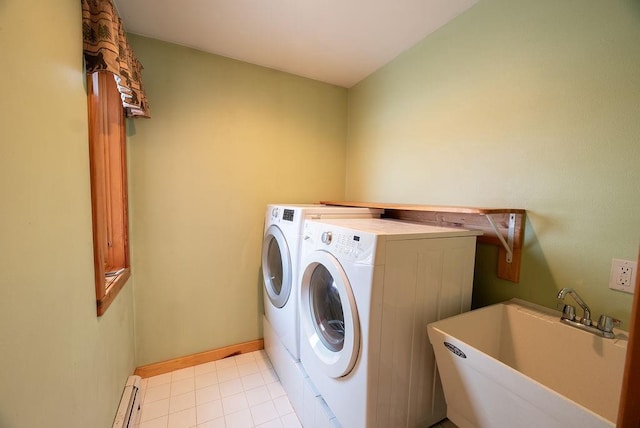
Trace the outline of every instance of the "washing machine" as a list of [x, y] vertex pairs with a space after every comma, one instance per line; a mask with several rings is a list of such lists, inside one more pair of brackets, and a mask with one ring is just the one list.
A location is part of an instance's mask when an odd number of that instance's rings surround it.
[[308, 220], [305, 224], [301, 254], [302, 258], [300, 286], [300, 353], [302, 365], [309, 378], [341, 425], [350, 428], [422, 427], [430, 426], [446, 417], [446, 406], [436, 368], [433, 350], [427, 336], [426, 325], [430, 322], [466, 311], [470, 308], [477, 232], [453, 228], [446, 228], [381, 219], [339, 219], [335, 220]]

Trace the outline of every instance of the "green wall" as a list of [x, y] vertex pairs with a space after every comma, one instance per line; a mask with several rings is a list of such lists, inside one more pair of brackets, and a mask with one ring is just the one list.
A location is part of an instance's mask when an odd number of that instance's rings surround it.
[[553, 307], [558, 288], [575, 286], [596, 313], [606, 312], [628, 321], [632, 296], [607, 290], [611, 258], [636, 259], [638, 244], [640, 130], [640, 7], [636, 1], [527, 1], [485, 0], [350, 90], [132, 35], [130, 39], [141, 61], [154, 119], [129, 122], [130, 195], [133, 277], [102, 319], [95, 316], [85, 88], [81, 55], [80, 4], [75, 0], [57, 2], [6, 0], [0, 3], [0, 82], [1, 97], [0, 190], [3, 200], [0, 216], [0, 427], [110, 427], [127, 374], [140, 365], [261, 337], [260, 245], [265, 204], [272, 202], [303, 202], [344, 198], [376, 201], [525, 208], [528, 218], [520, 285], [495, 279], [496, 249], [479, 247], [474, 300], [477, 306], [516, 296]]
[[344, 197], [346, 118], [346, 90], [333, 86], [163, 42], [132, 35], [129, 40], [145, 68], [143, 76], [151, 107], [152, 120], [134, 122], [130, 135], [130, 196], [133, 276], [135, 281], [137, 362], [141, 365], [261, 338], [262, 290], [260, 259], [265, 208], [268, 203], [304, 203]]
[[80, 1], [75, 0], [26, 2], [22, 0], [0, 0], [0, 159], [0, 293], [0, 428], [111, 427], [127, 376], [134, 370], [133, 286], [128, 284], [102, 318], [96, 317], [93, 265], [86, 95], [83, 69]]
[[495, 278], [496, 249], [492, 247], [479, 247], [473, 305], [478, 306], [517, 297], [555, 308], [557, 291], [564, 286], [575, 287], [596, 315], [605, 312], [628, 322], [632, 296], [607, 289], [612, 257], [636, 261], [639, 240], [640, 174], [640, 5], [637, 1], [563, 0], [510, 1], [506, 0], [484, 0], [349, 91], [346, 192], [348, 199], [391, 202], [524, 208], [528, 213], [520, 284], [506, 282]]

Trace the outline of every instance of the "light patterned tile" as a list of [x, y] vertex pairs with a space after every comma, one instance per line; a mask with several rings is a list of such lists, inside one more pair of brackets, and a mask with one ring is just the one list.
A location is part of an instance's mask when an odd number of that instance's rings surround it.
[[256, 425], [262, 424], [275, 419], [278, 419], [279, 417], [278, 413], [272, 401], [267, 401], [267, 402], [260, 404], [250, 408], [254, 423]]
[[249, 406], [254, 406], [261, 403], [271, 400], [271, 396], [266, 386], [260, 386], [260, 387], [246, 391], [245, 393]]
[[284, 428], [302, 428], [302, 426], [295, 413], [291, 413], [280, 418]]
[[145, 422], [164, 416], [168, 415], [169, 411], [169, 399], [162, 399], [164, 400], [153, 401], [155, 402], [145, 403], [142, 407], [141, 422]]
[[177, 412], [169, 414], [167, 428], [190, 428], [196, 426], [196, 413], [195, 408], [190, 408]]
[[279, 382], [275, 382], [267, 385], [267, 389], [268, 388], [271, 395], [272, 399], [274, 399], [281, 396], [286, 396], [286, 393]]
[[237, 367], [227, 367], [229, 368], [219, 369], [217, 371], [218, 382], [222, 382], [226, 381], [240, 378], [240, 375]]
[[244, 376], [260, 372], [260, 368], [259, 367], [255, 361], [251, 361], [242, 364], [238, 364], [237, 368], [241, 377]]
[[194, 367], [189, 367], [181, 369], [171, 372], [172, 376], [171, 378], [172, 382], [185, 379], [192, 378], [194, 377]]
[[192, 391], [187, 393], [171, 397], [170, 401], [169, 414], [182, 411], [191, 408], [195, 408], [195, 393], [196, 392]]
[[201, 375], [206, 373], [215, 372], [216, 368], [215, 361], [210, 362], [198, 365], [194, 367], [194, 375], [196, 376]]
[[256, 425], [256, 428], [283, 428], [283, 425], [280, 419], [274, 419], [272, 420], [267, 422], [259, 425]]
[[274, 399], [273, 402], [279, 415], [282, 416], [295, 412], [287, 396], [281, 396]]
[[164, 384], [170, 383], [171, 381], [171, 373], [166, 373], [161, 375], [155, 376], [148, 378], [147, 385], [149, 388], [158, 386]]
[[216, 400], [219, 400], [221, 397], [218, 385], [212, 385], [205, 388], [197, 389], [195, 393], [196, 393], [196, 405], [204, 404], [205, 403]]
[[168, 398], [170, 397], [171, 385], [170, 383], [166, 383], [155, 387], [149, 388], [145, 391], [144, 397], [143, 399], [143, 403], [148, 403], [159, 400]]
[[211, 371], [213, 372], [209, 372], [197, 375], [195, 378], [195, 388], [198, 389], [210, 386], [219, 383], [218, 375], [216, 371]]
[[267, 384], [280, 381], [277, 375], [273, 369], [267, 369], [269, 370], [265, 370], [261, 371], [261, 374], [266, 384]]
[[256, 351], [252, 354], [254, 354], [254, 359], [257, 361], [269, 361], [269, 358], [265, 350], [264, 349], [262, 350]]
[[234, 357], [235, 360], [238, 365], [244, 364], [248, 362], [255, 362], [255, 356], [253, 352], [249, 353], [246, 353], [240, 354]]
[[247, 399], [244, 393], [234, 395], [227, 397], [223, 397], [222, 400], [223, 409], [225, 416], [229, 414], [244, 410], [249, 408]]
[[241, 380], [243, 387], [245, 391], [259, 387], [265, 385], [265, 382], [263, 378], [261, 373], [258, 372], [253, 374], [242, 377]]
[[250, 412], [247, 408], [246, 410], [241, 411], [227, 415], [225, 417], [227, 428], [251, 428], [254, 426], [252, 417]]
[[229, 381], [223, 382], [219, 384], [220, 392], [221, 396], [224, 397], [230, 396], [244, 391], [241, 379], [235, 379]]
[[143, 422], [141, 422], [138, 426], [138, 428], [167, 428], [168, 420], [168, 416], [162, 416], [164, 417], [157, 418], [149, 421]]
[[256, 360], [256, 363], [260, 370], [263, 371], [267, 370], [271, 370], [274, 368], [273, 367], [270, 361], [266, 360]]
[[[144, 384], [142, 391], [143, 406], [139, 428], [247, 428], [251, 427], [264, 428], [301, 428], [301, 425], [265, 351], [261, 350], [164, 374], [143, 380]], [[456, 428], [453, 424], [444, 428]]]
[[221, 400], [216, 400], [196, 407], [197, 423], [201, 424], [205, 422], [221, 418], [224, 416], [224, 413]]
[[194, 391], [194, 378], [188, 378], [171, 382], [171, 396], [181, 395], [190, 392]]
[[227, 428], [226, 422], [224, 417], [222, 417], [200, 424], [197, 425], [197, 428]]
[[218, 371], [221, 370], [234, 367], [233, 368], [237, 367], [237, 364], [234, 358], [227, 358], [215, 361], [216, 368]]

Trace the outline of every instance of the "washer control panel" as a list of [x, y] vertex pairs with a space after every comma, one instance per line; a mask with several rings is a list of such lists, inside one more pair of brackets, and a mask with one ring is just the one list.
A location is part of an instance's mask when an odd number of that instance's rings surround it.
[[348, 256], [353, 256], [357, 257], [359, 250], [360, 236], [356, 235], [343, 234], [339, 233], [335, 235], [335, 245], [334, 250], [336, 253]]
[[327, 251], [341, 260], [362, 263], [366, 264], [373, 263], [372, 259], [377, 245], [377, 236], [371, 233], [333, 225], [312, 220], [305, 222], [303, 237], [303, 252], [305, 255], [314, 250], [322, 250]]
[[[324, 249], [328, 250], [337, 257], [345, 260], [356, 261], [367, 261], [367, 258], [371, 256], [372, 248], [375, 248], [375, 241], [368, 235], [362, 235], [355, 233], [346, 233], [335, 230], [323, 232], [321, 239]], [[328, 242], [325, 242], [325, 236], [328, 236]]]

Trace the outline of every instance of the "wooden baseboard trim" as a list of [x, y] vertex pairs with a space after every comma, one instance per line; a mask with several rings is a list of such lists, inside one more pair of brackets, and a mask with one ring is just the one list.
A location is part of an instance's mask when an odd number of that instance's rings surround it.
[[147, 365], [136, 368], [134, 374], [138, 375], [144, 378], [155, 376], [176, 370], [226, 358], [234, 355], [251, 352], [264, 349], [264, 342], [262, 338], [256, 340], [203, 352], [173, 359]]

